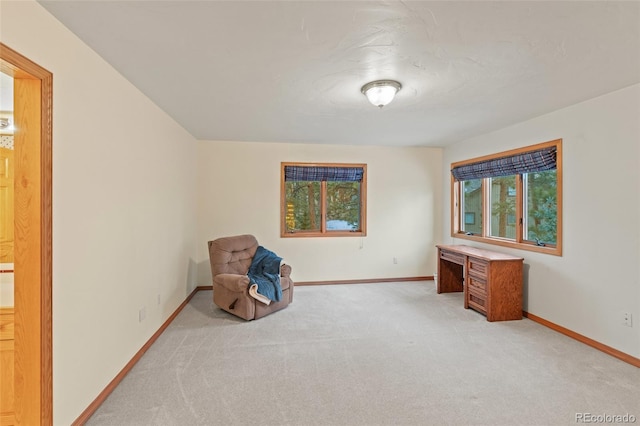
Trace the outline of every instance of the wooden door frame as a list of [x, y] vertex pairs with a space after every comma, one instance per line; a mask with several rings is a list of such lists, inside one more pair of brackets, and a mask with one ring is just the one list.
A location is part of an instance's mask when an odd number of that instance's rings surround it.
[[[53, 425], [52, 312], [52, 81], [52, 73], [41, 67], [4, 44], [0, 42], [0, 71], [11, 76], [16, 80], [25, 80], [25, 85], [40, 88], [25, 101], [33, 104], [28, 106], [37, 113], [32, 117], [39, 117], [39, 130], [30, 134], [29, 141], [36, 141], [25, 155], [23, 161], [30, 164], [28, 175], [21, 178], [26, 182], [25, 186], [31, 186], [36, 204], [25, 217], [29, 220], [26, 224], [35, 234], [34, 244], [27, 244], [22, 248], [29, 259], [30, 273], [35, 269], [35, 280], [40, 287], [32, 290], [29, 298], [23, 298], [23, 308], [30, 315], [40, 316], [34, 320], [19, 322], [16, 311], [16, 386], [15, 412], [17, 424], [30, 424]], [[21, 364], [20, 357], [29, 358], [28, 371]], [[16, 173], [19, 165], [16, 158]], [[18, 344], [20, 338], [24, 343]]]

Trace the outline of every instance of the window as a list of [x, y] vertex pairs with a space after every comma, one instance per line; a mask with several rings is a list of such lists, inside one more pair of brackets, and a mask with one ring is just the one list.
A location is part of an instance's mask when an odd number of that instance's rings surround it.
[[[516, 175], [512, 175], [502, 177], [488, 178], [489, 187], [491, 188], [490, 193], [489, 205], [491, 210], [491, 215], [490, 228], [487, 233], [493, 237], [515, 239], [515, 224], [509, 225], [508, 216], [515, 215], [516, 201]], [[515, 195], [508, 195], [511, 191]]]
[[452, 164], [452, 237], [475, 240], [487, 243], [558, 255], [562, 255], [561, 246], [561, 178], [562, 174], [561, 157], [562, 140], [555, 140], [549, 142]]
[[282, 162], [281, 167], [281, 237], [366, 236], [366, 164], [344, 164], [286, 163]]
[[482, 230], [481, 224], [482, 222], [482, 211], [481, 207], [482, 193], [482, 181], [478, 179], [461, 182], [462, 192], [463, 193], [461, 211], [465, 212], [465, 220], [461, 227], [461, 231], [470, 234], [480, 234]]

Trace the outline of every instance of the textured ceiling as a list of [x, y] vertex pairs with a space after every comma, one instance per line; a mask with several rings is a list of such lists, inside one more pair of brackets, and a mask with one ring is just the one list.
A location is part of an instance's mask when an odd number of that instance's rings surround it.
[[[640, 2], [484, 2], [256, 1], [55, 1], [39, 1], [43, 6], [198, 139], [401, 146], [442, 146], [499, 128], [640, 82]], [[374, 108], [359, 91], [362, 85], [374, 79], [396, 79], [404, 85], [395, 100], [383, 109]]]

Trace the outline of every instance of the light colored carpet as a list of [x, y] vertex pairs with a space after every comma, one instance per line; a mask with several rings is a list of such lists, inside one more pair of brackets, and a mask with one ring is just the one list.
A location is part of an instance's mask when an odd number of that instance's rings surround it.
[[462, 294], [436, 294], [433, 281], [422, 282], [296, 287], [292, 306], [257, 321], [244, 322], [213, 306], [211, 291], [199, 291], [185, 308], [86, 424], [91, 425], [496, 425], [576, 425], [576, 413], [619, 415], [632, 414], [640, 423], [640, 370], [529, 320], [488, 323], [481, 314], [463, 308]]

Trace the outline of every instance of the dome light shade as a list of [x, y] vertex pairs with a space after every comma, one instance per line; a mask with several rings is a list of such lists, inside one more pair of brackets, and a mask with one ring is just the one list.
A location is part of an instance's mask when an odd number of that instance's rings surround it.
[[378, 81], [373, 81], [366, 84], [361, 88], [361, 92], [366, 95], [367, 99], [375, 106], [381, 108], [391, 102], [394, 98], [396, 94], [403, 86], [398, 82], [393, 80], [376, 80]]

